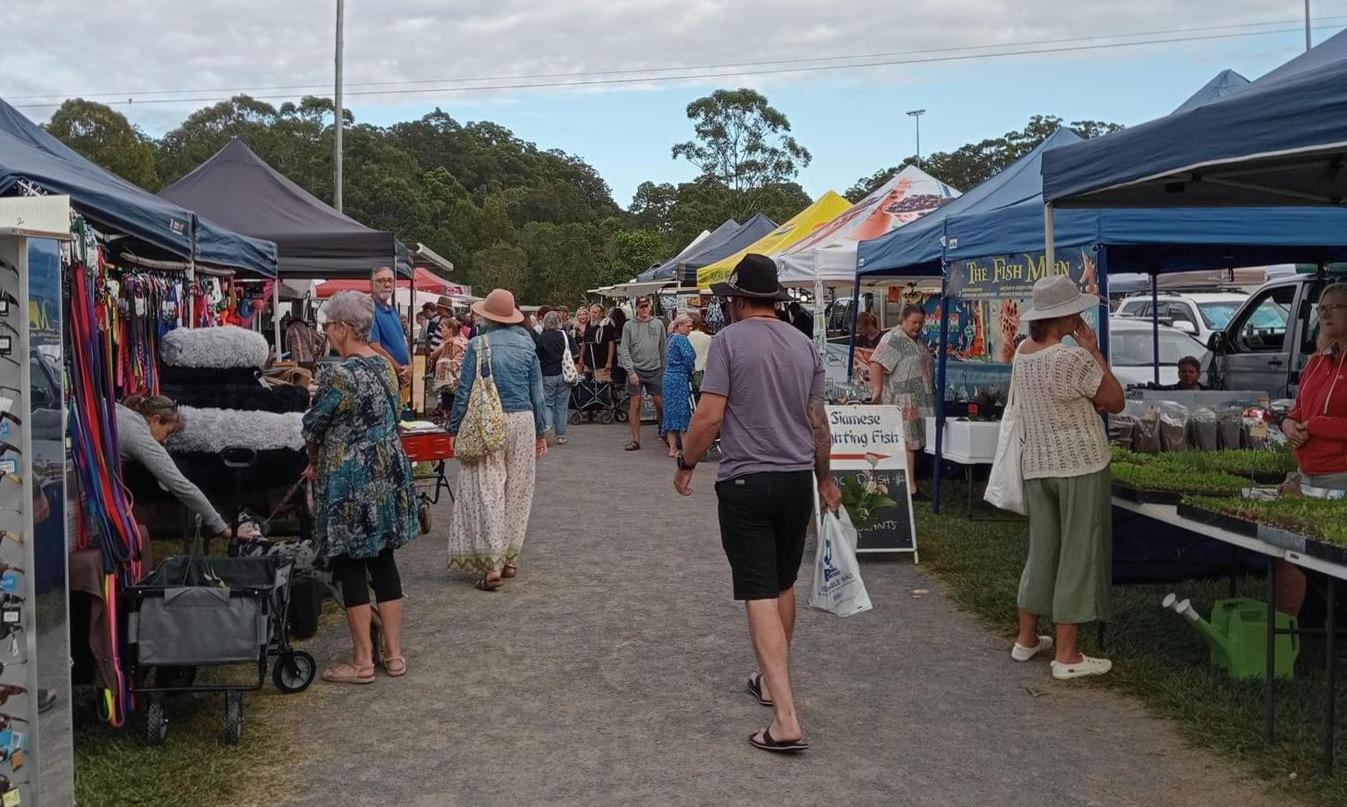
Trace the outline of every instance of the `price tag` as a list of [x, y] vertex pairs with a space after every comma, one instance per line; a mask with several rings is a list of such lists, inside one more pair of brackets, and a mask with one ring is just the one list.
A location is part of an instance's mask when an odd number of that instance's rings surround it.
[[0, 797], [0, 804], [3, 807], [19, 807], [21, 804], [20, 790], [16, 787], [3, 794], [3, 797]]
[[1256, 440], [1262, 440], [1268, 438], [1268, 425], [1266, 421], [1259, 419], [1250, 424], [1250, 437]]
[[17, 605], [12, 604], [0, 607], [0, 624], [9, 625], [18, 625], [21, 621], [21, 608]]

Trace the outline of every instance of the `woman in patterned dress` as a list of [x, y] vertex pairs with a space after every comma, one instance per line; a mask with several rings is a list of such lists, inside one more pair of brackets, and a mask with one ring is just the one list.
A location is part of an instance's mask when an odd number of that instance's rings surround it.
[[[494, 592], [506, 578], [515, 578], [531, 511], [535, 480], [536, 460], [547, 453], [542, 374], [533, 334], [520, 327], [524, 320], [510, 291], [497, 288], [472, 307], [478, 327], [464, 357], [454, 407], [446, 428], [456, 439], [479, 374], [494, 379], [505, 421], [506, 440], [497, 451], [473, 463], [463, 463], [455, 481], [455, 506], [450, 526], [448, 566], [477, 574], [476, 588]], [[483, 356], [479, 372], [477, 356]]]
[[907, 457], [909, 491], [916, 500], [922, 498], [917, 490], [915, 477], [916, 453], [925, 446], [925, 418], [933, 412], [933, 398], [931, 376], [931, 355], [919, 340], [925, 317], [924, 308], [910, 303], [903, 309], [900, 327], [894, 330], [870, 358], [870, 375], [876, 398], [881, 404], [899, 407], [902, 414]]
[[687, 313], [679, 315], [671, 325], [663, 379], [664, 401], [662, 428], [666, 435], [670, 457], [676, 456], [683, 435], [689, 427], [691, 416], [692, 375], [695, 370], [697, 354], [688, 337], [692, 327], [692, 319]]
[[[401, 583], [393, 552], [417, 535], [416, 499], [412, 471], [398, 434], [399, 386], [394, 367], [368, 345], [375, 310], [370, 295], [351, 291], [336, 294], [323, 306], [325, 335], [342, 360], [319, 373], [317, 396], [303, 422], [310, 463], [306, 475], [314, 483], [315, 531], [319, 553], [328, 557], [335, 582], [341, 586], [353, 648], [352, 660], [329, 667], [322, 677], [332, 683], [368, 684], [374, 682], [376, 662], [393, 678], [406, 674], [407, 667], [400, 642], [403, 615]], [[376, 654], [371, 635], [372, 612], [367, 581], [373, 585], [384, 642]]]

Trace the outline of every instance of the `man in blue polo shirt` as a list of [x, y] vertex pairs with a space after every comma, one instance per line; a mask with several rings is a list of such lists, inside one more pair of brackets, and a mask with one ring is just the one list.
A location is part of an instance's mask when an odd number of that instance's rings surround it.
[[393, 270], [388, 267], [379, 267], [371, 273], [371, 293], [374, 303], [374, 318], [371, 332], [370, 345], [378, 353], [389, 359], [395, 365], [400, 382], [405, 386], [411, 383], [411, 359], [406, 337], [399, 314], [393, 303], [396, 279]]

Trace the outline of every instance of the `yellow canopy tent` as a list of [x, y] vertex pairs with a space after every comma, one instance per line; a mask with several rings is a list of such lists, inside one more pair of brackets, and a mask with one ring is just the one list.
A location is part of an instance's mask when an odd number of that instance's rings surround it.
[[711, 284], [725, 281], [738, 263], [746, 255], [752, 253], [774, 256], [810, 235], [817, 227], [830, 221], [851, 207], [851, 203], [839, 194], [829, 190], [808, 207], [777, 228], [746, 248], [715, 263], [700, 268], [697, 273], [697, 285], [701, 288], [707, 288]]

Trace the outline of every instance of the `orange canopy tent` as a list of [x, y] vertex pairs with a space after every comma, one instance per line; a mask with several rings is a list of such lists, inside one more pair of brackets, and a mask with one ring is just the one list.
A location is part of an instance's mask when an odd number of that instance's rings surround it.
[[[413, 286], [416, 291], [444, 295], [460, 295], [463, 291], [461, 287], [422, 267], [416, 267], [414, 271]], [[366, 279], [337, 279], [326, 281], [317, 285], [315, 293], [318, 298], [325, 299], [339, 292], [351, 290], [370, 293], [370, 282]], [[400, 277], [398, 283], [400, 288], [406, 288]]]

